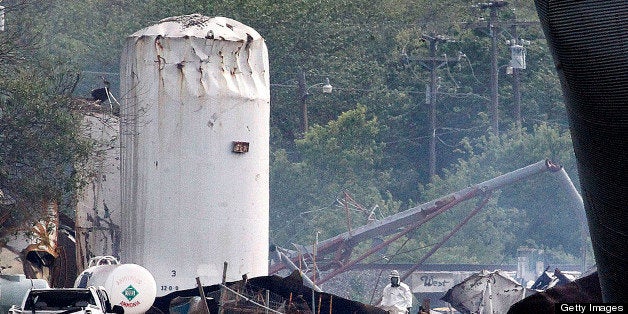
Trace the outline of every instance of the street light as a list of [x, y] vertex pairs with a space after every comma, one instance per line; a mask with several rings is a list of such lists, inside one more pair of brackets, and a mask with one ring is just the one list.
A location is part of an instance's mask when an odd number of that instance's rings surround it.
[[304, 135], [309, 128], [308, 117], [307, 98], [309, 95], [309, 90], [317, 86], [322, 86], [322, 92], [327, 94], [332, 93], [333, 87], [330, 83], [328, 78], [325, 79], [325, 83], [318, 83], [307, 87], [305, 72], [301, 71], [299, 75], [298, 81], [299, 93], [299, 99], [301, 103], [302, 113], [302, 131]]
[[324, 93], [332, 93], [333, 89], [333, 87], [330, 83], [329, 78], [327, 78], [325, 79], [325, 83], [322, 87], [323, 94]]

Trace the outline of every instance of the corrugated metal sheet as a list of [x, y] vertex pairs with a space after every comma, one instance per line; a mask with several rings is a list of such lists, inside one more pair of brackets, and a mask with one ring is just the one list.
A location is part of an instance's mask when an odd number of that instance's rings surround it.
[[535, 0], [538, 14], [551, 51], [561, 83], [569, 119], [575, 154], [578, 164], [579, 175], [589, 228], [605, 302], [619, 302], [625, 300], [625, 292], [628, 288], [628, 281], [624, 280], [624, 274], [628, 271], [626, 253], [628, 241], [625, 228], [628, 162], [628, 92], [628, 24], [628, 6], [626, 0], [597, 0], [593, 1], [563, 0]]

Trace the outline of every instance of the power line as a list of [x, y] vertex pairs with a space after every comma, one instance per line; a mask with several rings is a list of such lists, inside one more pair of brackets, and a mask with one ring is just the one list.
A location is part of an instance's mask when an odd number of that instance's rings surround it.
[[81, 71], [81, 73], [94, 74], [100, 75], [104, 74], [113, 75], [120, 75], [120, 73], [118, 72], [110, 72], [92, 71]]
[[[513, 27], [513, 32], [516, 32], [516, 26], [529, 26], [538, 24], [538, 22], [520, 21], [513, 20], [511, 21], [499, 21], [497, 13], [499, 9], [504, 7], [509, 4], [502, 0], [497, 0], [486, 3], [481, 3], [476, 6], [482, 9], [490, 9], [490, 16], [488, 24], [484, 21], [472, 23], [466, 23], [467, 27], [474, 28], [488, 28], [491, 39], [491, 68], [490, 81], [491, 93], [489, 110], [491, 115], [491, 129], [495, 135], [499, 135], [499, 100], [498, 77], [498, 73], [499, 67], [497, 63], [498, 52], [497, 49], [497, 40], [499, 36], [498, 28]], [[516, 85], [514, 87], [518, 93], [518, 72], [515, 79]]]
[[444, 58], [436, 56], [436, 51], [439, 44], [453, 41], [444, 35], [423, 35], [422, 37], [423, 41], [429, 42], [429, 57], [412, 59], [403, 52], [405, 62], [413, 61], [417, 61], [421, 63], [421, 65], [428, 69], [430, 73], [430, 84], [426, 88], [426, 102], [428, 105], [428, 114], [430, 125], [430, 138], [428, 158], [429, 170], [429, 180], [431, 181], [436, 174], [436, 106], [438, 89], [436, 72], [438, 68], [447, 65], [449, 60], [445, 56]]

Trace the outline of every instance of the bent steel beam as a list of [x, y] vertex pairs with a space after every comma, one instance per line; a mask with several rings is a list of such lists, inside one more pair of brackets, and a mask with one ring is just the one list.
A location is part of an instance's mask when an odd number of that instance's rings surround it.
[[[437, 199], [362, 226], [325, 240], [319, 242], [317, 248], [317, 255], [321, 256], [335, 252], [340, 249], [352, 247], [363, 241], [378, 236], [385, 236], [397, 233], [401, 230], [412, 226], [417, 227], [441, 212], [474, 197], [478, 194], [485, 194], [517, 182], [548, 171], [558, 171], [562, 168], [549, 160], [543, 160], [538, 162], [455, 192]], [[303, 245], [302, 251], [291, 255], [285, 256], [294, 262], [298, 260], [300, 254], [311, 256], [312, 251]], [[286, 267], [285, 263], [275, 263], [269, 270], [270, 275]], [[367, 255], [376, 252], [391, 242], [387, 241], [369, 250]], [[330, 273], [334, 275], [338, 273], [338, 269]], [[341, 267], [342, 271], [347, 269], [346, 265]], [[324, 279], [332, 278], [328, 275]]]
[[452, 203], [458, 203], [474, 196], [469, 197], [469, 193], [476, 189], [486, 192], [495, 190], [535, 175], [554, 169], [557, 166], [548, 160], [543, 160], [538, 162], [475, 185], [447, 195], [437, 199], [387, 217], [320, 242], [318, 248], [318, 255], [322, 254], [334, 249], [340, 244], [344, 242], [354, 244], [363, 240], [372, 238], [374, 236], [383, 236], [395, 233], [402, 228], [425, 218], [447, 204]]

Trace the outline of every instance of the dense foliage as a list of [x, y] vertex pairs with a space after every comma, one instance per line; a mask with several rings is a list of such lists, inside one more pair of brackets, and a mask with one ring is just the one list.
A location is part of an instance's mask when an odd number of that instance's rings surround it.
[[[75, 96], [86, 96], [90, 89], [99, 87], [99, 76], [106, 76], [116, 90], [119, 54], [126, 35], [166, 17], [193, 13], [234, 18], [256, 29], [265, 39], [269, 49], [271, 72], [271, 241], [282, 246], [311, 243], [317, 231], [324, 239], [366, 222], [370, 210], [380, 218], [546, 158], [564, 165], [572, 178], [576, 179], [575, 166], [559, 84], [540, 27], [532, 22], [518, 29], [519, 36], [531, 42], [527, 49], [527, 69], [521, 71], [522, 108], [522, 129], [516, 127], [512, 94], [512, 76], [504, 72], [511, 56], [506, 40], [511, 38], [512, 28], [500, 27], [498, 33], [499, 94], [501, 135], [492, 137], [489, 132], [490, 35], [486, 27], [488, 12], [461, 0], [444, 2], [423, 0], [345, 1], [314, 0], [310, 1], [225, 0], [219, 1], [55, 0], [21, 18], [34, 22], [33, 29], [40, 33], [41, 53], [83, 70]], [[547, 248], [569, 255], [578, 255], [579, 241], [575, 216], [551, 177], [540, 177], [505, 189], [493, 198], [487, 208], [433, 257], [432, 261], [453, 262], [497, 262], [513, 259], [517, 247], [524, 245]], [[421, 60], [428, 57], [428, 45], [422, 38], [423, 34], [448, 36], [451, 40], [438, 45], [437, 57], [448, 60], [438, 68], [437, 121], [436, 135], [437, 177], [428, 177], [428, 145], [431, 134], [425, 99], [429, 73]], [[412, 234], [405, 246], [397, 261], [417, 260], [417, 251], [432, 244], [463, 217], [471, 204], [451, 211]], [[500, 21], [537, 21], [532, 2], [516, 0], [498, 12]], [[303, 133], [300, 127], [302, 114], [296, 79], [301, 72], [307, 79], [310, 129]], [[320, 88], [326, 77], [334, 87], [333, 94], [322, 94]], [[348, 212], [345, 199], [349, 196], [360, 205]], [[16, 16], [7, 15], [7, 28], [11, 28]], [[4, 1], [7, 7], [16, 1]]]
[[[60, 205], [62, 210], [72, 212], [73, 195], [82, 184], [81, 166], [86, 160], [91, 148], [90, 142], [82, 138], [80, 130], [80, 117], [70, 109], [70, 97], [75, 75], [68, 71], [67, 65], [60, 66], [48, 58], [40, 58], [38, 34], [32, 31], [37, 28], [27, 19], [21, 19], [12, 23], [8, 29], [0, 34], [0, 85], [0, 193], [0, 239], [40, 219], [45, 212], [47, 203], [54, 202]], [[27, 14], [35, 8], [27, 1], [21, 1], [9, 7], [9, 14]]]

